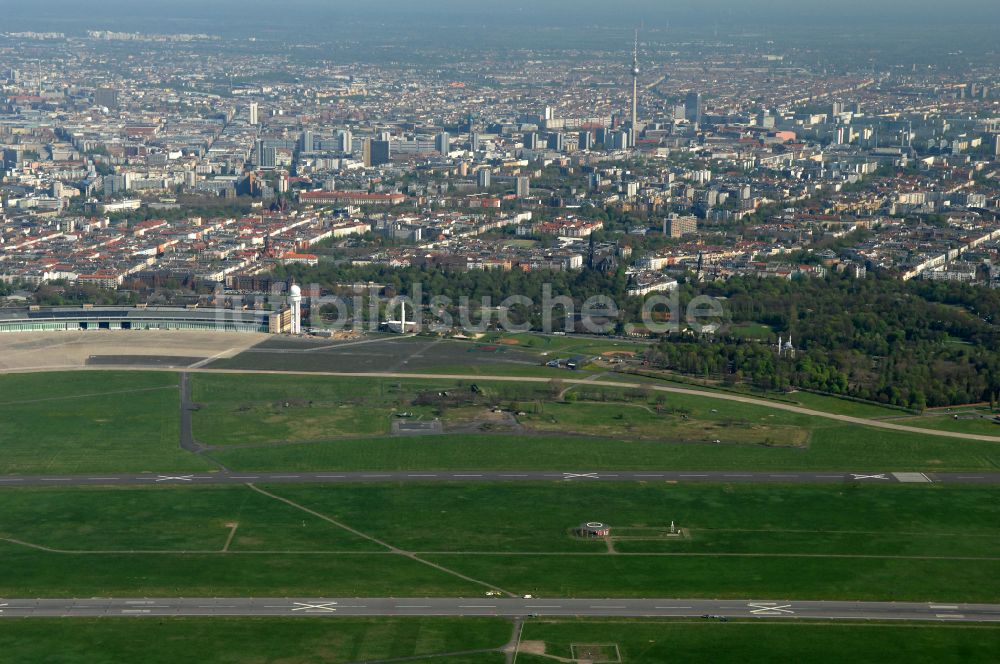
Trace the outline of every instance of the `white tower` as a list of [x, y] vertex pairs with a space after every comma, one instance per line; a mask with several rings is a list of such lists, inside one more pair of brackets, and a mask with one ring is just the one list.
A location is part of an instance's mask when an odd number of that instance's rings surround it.
[[292, 313], [291, 330], [291, 334], [301, 334], [301, 288], [297, 284], [293, 284], [290, 289], [291, 309]]
[[636, 30], [633, 54], [632, 71], [631, 69], [633, 86], [632, 93], [631, 118], [632, 143], [633, 145], [637, 142], [638, 136], [637, 103], [637, 96], [638, 90], [637, 85], [638, 77], [640, 72], [638, 62], [638, 32]]

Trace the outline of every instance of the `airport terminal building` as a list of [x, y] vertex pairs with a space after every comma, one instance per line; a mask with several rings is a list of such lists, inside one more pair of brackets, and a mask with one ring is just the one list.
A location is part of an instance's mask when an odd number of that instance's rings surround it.
[[151, 307], [140, 306], [133, 307], [117, 306], [54, 307], [50, 308], [34, 307], [12, 310], [0, 310], [0, 332], [104, 330], [188, 330], [267, 333], [278, 334], [291, 331], [291, 312], [287, 309], [280, 311], [238, 310], [215, 308]]

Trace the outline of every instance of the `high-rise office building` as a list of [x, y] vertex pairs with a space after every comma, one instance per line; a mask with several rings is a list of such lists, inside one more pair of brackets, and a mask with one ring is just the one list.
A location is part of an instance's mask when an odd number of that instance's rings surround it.
[[480, 134], [477, 132], [472, 132], [470, 138], [470, 149], [474, 152], [478, 152], [480, 148]]
[[451, 141], [449, 132], [441, 132], [435, 136], [435, 150], [446, 157], [450, 152], [450, 145]]
[[592, 149], [593, 145], [593, 136], [590, 131], [581, 131], [578, 136], [578, 150], [588, 150]]
[[353, 137], [352, 133], [348, 128], [343, 130], [338, 130], [337, 135], [337, 151], [346, 154], [353, 154]]
[[561, 132], [554, 132], [549, 134], [547, 142], [547, 148], [561, 152], [565, 151], [565, 135]]
[[622, 131], [614, 131], [616, 132], [611, 132], [606, 141], [608, 148], [615, 150], [624, 150], [630, 148], [629, 139], [629, 133]]
[[685, 100], [685, 118], [693, 124], [701, 125], [702, 119], [702, 100], [700, 92], [692, 91], [687, 94]]
[[94, 94], [94, 104], [97, 106], [106, 107], [110, 109], [118, 108], [119, 102], [119, 95], [118, 90], [113, 88], [101, 87], [96, 90]]
[[522, 143], [525, 149], [532, 150], [538, 150], [538, 137], [537, 133], [533, 132], [528, 132], [523, 135]]
[[311, 152], [314, 148], [314, 138], [312, 130], [304, 130], [302, 133], [300, 147], [302, 152]]
[[248, 109], [249, 121], [249, 125], [258, 125], [258, 104], [255, 102], [251, 102]]
[[525, 198], [530, 196], [530, 178], [526, 176], [520, 176], [516, 178], [516, 196], [520, 198]]
[[276, 167], [277, 159], [277, 150], [273, 147], [263, 147], [260, 159], [260, 168], [265, 169], [272, 169]]
[[490, 187], [491, 183], [491, 172], [488, 168], [484, 168], [479, 170], [477, 174], [477, 184], [480, 189], [486, 189]]
[[391, 156], [390, 142], [386, 140], [365, 139], [363, 146], [363, 162], [366, 167], [373, 167], [385, 164], [390, 162]]

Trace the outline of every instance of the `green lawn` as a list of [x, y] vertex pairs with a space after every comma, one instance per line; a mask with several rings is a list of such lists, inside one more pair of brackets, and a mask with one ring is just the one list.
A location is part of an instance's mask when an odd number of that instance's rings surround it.
[[0, 580], [0, 596], [63, 597], [86, 596], [112, 596], [211, 597], [272, 595], [277, 596], [482, 596], [483, 588], [402, 556], [387, 554], [254, 553], [245, 555], [212, 553], [167, 553], [66, 554], [42, 552], [0, 541], [0, 554], [5, 564]]
[[179, 399], [177, 374], [162, 372], [89, 372], [79, 372], [0, 375], [0, 474], [23, 474], [202, 470], [210, 467], [207, 462], [179, 449]]
[[215, 451], [212, 456], [236, 470], [387, 470], [429, 469], [448, 470], [475, 469], [565, 470], [569, 468], [614, 470], [669, 469], [705, 470], [720, 469], [767, 470], [912, 470], [917, 471], [992, 470], [1000, 466], [1000, 445], [986, 442], [956, 440], [876, 429], [855, 425], [830, 424], [813, 430], [808, 449], [754, 445], [680, 444], [667, 441], [628, 441], [558, 435], [538, 436], [471, 434], [345, 440], [250, 449]]
[[737, 557], [635, 557], [615, 556], [563, 557], [539, 555], [509, 555], [471, 556], [439, 554], [427, 558], [464, 574], [487, 579], [492, 583], [518, 593], [530, 593], [540, 597], [695, 597], [718, 598], [773, 597], [787, 599], [849, 599], [856, 600], [997, 602], [1000, 598], [1000, 588], [990, 580], [1000, 576], [1000, 561], [963, 561], [774, 557], [759, 558]]
[[907, 415], [907, 411], [881, 406], [874, 404], [807, 392], [799, 391], [791, 393], [782, 393], [778, 395], [782, 400], [796, 402], [804, 407], [830, 413], [875, 419], [888, 418], [893, 418]]
[[216, 552], [223, 548], [235, 524], [235, 533], [229, 550], [292, 551], [385, 552], [384, 548], [306, 513], [241, 486], [162, 487], [111, 489], [19, 489], [0, 492], [0, 537], [10, 537], [50, 548], [64, 550], [171, 551]]
[[[278, 485], [267, 490], [380, 540], [461, 573], [514, 592], [554, 596], [660, 596], [821, 598], [932, 601], [996, 601], [1000, 595], [1000, 502], [995, 487], [892, 485], [885, 486], [633, 484], [555, 482], [514, 484]], [[61, 551], [51, 552], [0, 540], [5, 572], [0, 577], [0, 596], [113, 596], [117, 595], [216, 596], [365, 596], [480, 595], [484, 588], [400, 555], [318, 517], [240, 486], [212, 487], [101, 489], [28, 489], [0, 492], [0, 536]], [[614, 553], [602, 542], [572, 538], [571, 529], [590, 519], [610, 523], [614, 534], [645, 538], [616, 540]], [[663, 541], [671, 520], [689, 532], [686, 539]], [[228, 552], [221, 551], [235, 526]]]
[[[333, 470], [510, 468], [515, 469], [708, 469], [979, 470], [1000, 467], [1000, 444], [880, 430], [751, 405], [688, 395], [658, 393], [648, 390], [577, 385], [566, 393], [571, 403], [553, 403], [552, 396], [570, 386], [562, 381], [531, 383], [444, 379], [398, 380], [286, 375], [198, 374], [192, 376], [193, 399], [202, 406], [193, 416], [196, 437], [203, 443], [222, 446], [287, 442], [291, 445], [214, 451], [211, 455], [236, 470]], [[211, 464], [180, 449], [177, 379], [175, 373], [102, 371], [0, 376], [0, 473], [162, 472], [204, 470]], [[524, 436], [476, 433], [423, 437], [387, 437], [391, 414], [404, 410], [432, 418], [439, 405], [414, 405], [414, 396], [452, 390], [469, 394], [473, 381], [487, 394], [480, 404], [495, 402], [526, 411]], [[859, 415], [883, 416], [896, 411], [803, 393], [791, 395], [813, 407], [823, 405]], [[945, 418], [920, 418], [933, 426], [951, 425]], [[970, 422], [978, 426], [996, 427], [986, 422]]]
[[[526, 623], [521, 640], [544, 641], [548, 655], [572, 657], [572, 644], [617, 644], [624, 664], [659, 664], [663, 662], [718, 663], [787, 662], [881, 664], [885, 662], [986, 664], [995, 660], [1000, 647], [1000, 627], [980, 625], [915, 624], [883, 623], [843, 624], [768, 621], [719, 623], [714, 621], [608, 620], [552, 621], [545, 619]], [[517, 664], [553, 662], [548, 658], [518, 654]]]
[[[242, 664], [302, 664], [320, 661], [333, 664], [499, 648], [510, 638], [510, 622], [498, 619], [462, 618], [338, 618], [331, 620], [272, 618], [73, 619], [0, 621], [0, 651], [5, 662], [58, 662], [62, 664], [113, 664], [142, 661], [148, 663], [204, 662]], [[501, 664], [503, 657], [499, 652], [422, 660], [447, 664]]]
[[[489, 552], [604, 552], [604, 542], [576, 540], [566, 532], [584, 521], [602, 521], [618, 527], [668, 527], [672, 520], [691, 530], [691, 539], [656, 543], [652, 550], [682, 553], [790, 553], [1000, 557], [1000, 490], [989, 487], [813, 485], [634, 484], [557, 482], [512, 484], [410, 484], [394, 486], [336, 486], [284, 485], [273, 491], [410, 550]], [[630, 545], [618, 544], [620, 550], [627, 551]]]
[[987, 419], [980, 418], [972, 419], [967, 419], [963, 417], [956, 419], [951, 415], [942, 415], [938, 416], [925, 416], [896, 420], [900, 424], [938, 430], [955, 431], [962, 433], [983, 434], [987, 435], [1000, 436], [1000, 424], [992, 420], [992, 415]]
[[388, 434], [393, 412], [412, 411], [411, 401], [418, 392], [455, 389], [456, 381], [403, 381], [387, 379], [364, 379], [312, 376], [285, 375], [197, 374], [192, 377], [192, 398], [201, 407], [194, 415], [195, 438], [208, 445], [248, 444], [281, 441], [305, 441], [343, 437]]

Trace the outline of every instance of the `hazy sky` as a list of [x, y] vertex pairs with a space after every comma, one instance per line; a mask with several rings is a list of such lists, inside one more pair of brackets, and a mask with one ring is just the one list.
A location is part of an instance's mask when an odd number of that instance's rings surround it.
[[150, 30], [157, 28], [155, 21], [217, 22], [220, 27], [250, 26], [254, 23], [292, 25], [297, 17], [313, 19], [306, 24], [316, 28], [316, 21], [325, 21], [360, 20], [393, 23], [403, 20], [435, 21], [447, 24], [494, 22], [509, 24], [532, 21], [554, 25], [631, 25], [643, 22], [655, 25], [692, 25], [786, 24], [828, 26], [832, 23], [844, 25], [873, 22], [919, 25], [1000, 23], [1000, 3], [996, 0], [724, 0], [553, 0], [482, 2], [471, 0], [100, 0], [88, 3], [76, 0], [0, 0], [6, 23], [23, 30], [27, 20], [76, 24], [95, 24], [112, 20], [130, 21], [151, 19]]

